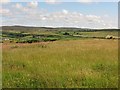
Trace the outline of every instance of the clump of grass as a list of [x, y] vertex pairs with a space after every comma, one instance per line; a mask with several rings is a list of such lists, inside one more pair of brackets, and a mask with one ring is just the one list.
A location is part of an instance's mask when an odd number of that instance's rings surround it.
[[97, 64], [93, 65], [93, 70], [101, 72], [107, 69], [107, 66], [105, 64], [101, 63], [95, 63]]
[[37, 47], [43, 48], [47, 48], [47, 45], [43, 44], [38, 44]]
[[20, 46], [14, 45], [10, 47], [13, 48], [11, 49], [17, 48]]

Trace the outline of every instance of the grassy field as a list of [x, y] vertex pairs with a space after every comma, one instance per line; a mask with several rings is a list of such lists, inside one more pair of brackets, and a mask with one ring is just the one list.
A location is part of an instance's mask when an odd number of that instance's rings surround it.
[[101, 30], [89, 30], [89, 28], [86, 32], [86, 29], [74, 28], [44, 28], [46, 27], [42, 28], [37, 28], [33, 27], [35, 28], [30, 27], [32, 28], [26, 27], [18, 27], [12, 26], [14, 27], [10, 26], [12, 27], [6, 27], [6, 30], [4, 26], [3, 28], [3, 31], [0, 31], [1, 34], [0, 35], [1, 38], [2, 36], [2, 39], [0, 39], [0, 42], [4, 43], [7, 42], [14, 43], [12, 42], [17, 43], [26, 43], [43, 42], [51, 41], [66, 40], [70, 40], [83, 39], [90, 38], [88, 39], [92, 38], [91, 39], [95, 38], [100, 39], [106, 39], [106, 36], [111, 35], [109, 36], [115, 37], [113, 36], [118, 37], [118, 34], [119, 30], [115, 29], [109, 30], [111, 29]]
[[50, 42], [41, 42], [29, 44], [30, 43], [3, 43], [3, 58], [2, 64], [3, 68], [3, 73], [2, 77], [3, 81], [3, 88], [15, 88], [19, 87], [38, 88], [91, 88], [114, 88], [118, 87], [118, 42], [117, 40], [97, 39], [81, 39], [79, 40], [73, 40], [63, 41], [65, 40]]

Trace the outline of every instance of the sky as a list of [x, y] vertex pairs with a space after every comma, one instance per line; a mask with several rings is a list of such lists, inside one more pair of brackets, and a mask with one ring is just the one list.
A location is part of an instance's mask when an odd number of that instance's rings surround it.
[[1, 1], [2, 5], [2, 7], [0, 9], [0, 17], [2, 21], [1, 26], [10, 25], [8, 26], [15, 25], [29, 26], [44, 27], [70, 27], [87, 28], [118, 28], [118, 0], [106, 0], [106, 2], [102, 0], [78, 0], [74, 1], [70, 0], [65, 2], [62, 0], [57, 1], [55, 0], [14, 0], [3, 0], [5, 1]]

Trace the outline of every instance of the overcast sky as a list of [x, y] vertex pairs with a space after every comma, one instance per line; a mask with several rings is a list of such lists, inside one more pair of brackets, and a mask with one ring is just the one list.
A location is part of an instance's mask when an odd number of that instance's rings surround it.
[[[102, 0], [77, 0], [73, 2], [69, 0], [69, 2], [58, 1], [54, 0], [32, 0], [24, 0], [25, 2], [21, 2], [22, 0], [5, 0], [3, 1], [2, 2], [2, 8], [0, 8], [0, 18], [2, 18], [2, 25], [19, 25], [32, 26], [45, 27], [43, 26], [62, 27], [71, 27], [90, 28], [118, 28], [118, 0], [111, 0], [111, 2], [108, 2], [108, 0], [105, 1], [107, 2], [96, 2], [99, 1], [104, 1]], [[38, 2], [39, 1], [41, 2]]]

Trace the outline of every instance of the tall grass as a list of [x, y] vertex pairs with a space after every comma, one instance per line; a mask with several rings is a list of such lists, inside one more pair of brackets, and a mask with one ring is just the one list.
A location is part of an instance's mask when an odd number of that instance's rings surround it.
[[58, 41], [47, 43], [25, 44], [26, 45], [20, 44], [9, 44], [3, 45], [3, 88], [8, 88], [12, 87], [13, 88], [21, 87], [36, 88], [91, 88], [89, 87], [96, 88], [113, 88], [118, 87], [118, 51], [117, 40], [89, 40], [85, 39], [87, 40], [78, 40], [62, 41]]

